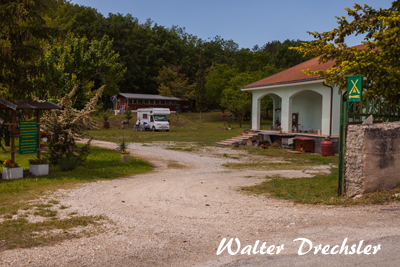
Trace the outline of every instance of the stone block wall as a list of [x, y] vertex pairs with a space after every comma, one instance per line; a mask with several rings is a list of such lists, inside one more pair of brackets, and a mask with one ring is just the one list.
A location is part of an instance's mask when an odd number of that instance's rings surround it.
[[388, 122], [369, 125], [349, 125], [346, 140], [345, 168], [344, 183], [344, 191], [347, 196], [353, 196], [382, 189], [390, 189], [400, 185], [400, 122]]

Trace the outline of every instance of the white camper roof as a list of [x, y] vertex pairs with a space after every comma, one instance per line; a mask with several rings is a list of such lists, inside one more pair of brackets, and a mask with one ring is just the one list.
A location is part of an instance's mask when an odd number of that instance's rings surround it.
[[137, 109], [137, 113], [141, 112], [146, 113], [148, 112], [149, 113], [152, 115], [170, 115], [171, 113], [169, 108], [139, 108], [141, 109]]

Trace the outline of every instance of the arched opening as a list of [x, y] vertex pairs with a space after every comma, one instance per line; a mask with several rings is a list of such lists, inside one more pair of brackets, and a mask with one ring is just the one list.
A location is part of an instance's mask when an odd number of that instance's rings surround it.
[[314, 91], [310, 90], [305, 90], [307, 91], [302, 91], [291, 96], [292, 106], [291, 110], [292, 114], [290, 114], [292, 122], [291, 123], [292, 130], [305, 131], [309, 131], [310, 129], [314, 132], [318, 129], [322, 129], [322, 95]]
[[[261, 124], [266, 125], [272, 125], [272, 129], [277, 129], [279, 125], [280, 127], [281, 122], [281, 118], [282, 98], [276, 94], [270, 93], [261, 97], [260, 104], [260, 117], [264, 121], [265, 119], [265, 123], [261, 123]], [[260, 127], [260, 129], [262, 128], [264, 127]]]

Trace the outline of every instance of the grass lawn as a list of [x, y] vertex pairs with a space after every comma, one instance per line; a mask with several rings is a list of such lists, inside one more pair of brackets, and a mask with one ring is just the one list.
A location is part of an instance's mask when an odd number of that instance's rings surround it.
[[[130, 126], [126, 129], [121, 129], [121, 121], [125, 120], [124, 115], [112, 115], [108, 120], [110, 123], [110, 129], [103, 129], [103, 120], [100, 118], [95, 118], [99, 125], [100, 129], [88, 131], [88, 135], [97, 140], [113, 141], [117, 143], [122, 141], [123, 134], [127, 142], [147, 142], [164, 141], [187, 142], [194, 142], [200, 145], [212, 145], [216, 142], [237, 136], [241, 134], [243, 130], [250, 128], [250, 121], [245, 121], [240, 129], [239, 122], [231, 120], [231, 130], [224, 129], [224, 123], [219, 112], [202, 113], [202, 122], [200, 122], [200, 113], [188, 113], [174, 114], [167, 116], [170, 121], [170, 132], [163, 131], [155, 132], [148, 131], [138, 132], [132, 130], [136, 121], [136, 114], [130, 121]], [[270, 120], [263, 120], [263, 126], [265, 129], [273, 122]], [[228, 123], [225, 121], [225, 127], [228, 128]]]
[[[50, 166], [50, 175], [39, 177], [32, 177], [8, 181], [0, 180], [0, 218], [4, 220], [0, 225], [0, 251], [13, 248], [52, 244], [63, 240], [82, 236], [82, 234], [73, 234], [69, 233], [65, 234], [65, 230], [79, 226], [98, 225], [105, 219], [100, 216], [99, 217], [87, 216], [74, 216], [77, 214], [70, 214], [70, 217], [62, 220], [57, 218], [58, 211], [68, 207], [57, 206], [58, 201], [52, 199], [45, 204], [32, 204], [29, 200], [35, 200], [44, 196], [48, 196], [48, 192], [59, 189], [67, 189], [84, 182], [91, 182], [122, 177], [151, 171], [152, 168], [150, 164], [142, 160], [131, 157], [130, 161], [126, 163], [121, 163], [120, 154], [114, 150], [93, 147], [85, 165], [77, 167], [75, 170], [67, 172], [61, 172], [58, 166]], [[27, 155], [23, 155], [15, 154], [15, 160], [25, 169], [29, 169], [29, 158], [35, 157], [33, 154]], [[47, 218], [42, 222], [31, 223], [27, 220], [27, 214]], [[49, 231], [58, 230], [62, 229], [61, 234], [49, 234]], [[11, 154], [2, 154], [2, 160], [9, 158]], [[39, 234], [43, 231], [47, 234]]]

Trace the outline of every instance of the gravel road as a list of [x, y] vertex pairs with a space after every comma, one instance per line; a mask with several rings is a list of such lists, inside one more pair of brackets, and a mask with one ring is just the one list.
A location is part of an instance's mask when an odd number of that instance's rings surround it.
[[[228, 148], [207, 148], [198, 153], [183, 152], [165, 149], [165, 143], [147, 145], [137, 144], [130, 144], [131, 155], [144, 159], [152, 163], [155, 167], [153, 172], [115, 180], [91, 183], [66, 191], [58, 192], [60, 203], [81, 215], [105, 215], [114, 223], [108, 231], [94, 236], [71, 240], [52, 246], [10, 250], [0, 253], [0, 266], [220, 266], [259, 255], [230, 255], [225, 251], [220, 255], [215, 255], [222, 238], [238, 238], [243, 245], [254, 245], [257, 239], [270, 245], [284, 245], [284, 249], [279, 255], [297, 255], [299, 244], [292, 241], [297, 238], [307, 238], [315, 244], [332, 245], [341, 244], [346, 237], [349, 244], [357, 243], [361, 240], [373, 240], [400, 235], [400, 203], [386, 205], [347, 207], [304, 205], [297, 205], [287, 201], [272, 199], [262, 196], [247, 195], [240, 192], [240, 186], [248, 186], [262, 182], [266, 175], [282, 174], [282, 176], [303, 177], [308, 175], [301, 171], [273, 171], [231, 170], [221, 166], [225, 163], [239, 161], [233, 158], [235, 153], [244, 153]], [[115, 148], [115, 144], [101, 141], [92, 141], [93, 145], [109, 148]], [[382, 251], [389, 249], [382, 243]], [[264, 257], [278, 257], [273, 255], [264, 255]]]

